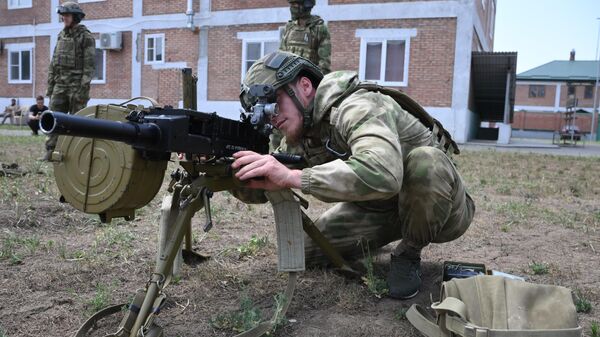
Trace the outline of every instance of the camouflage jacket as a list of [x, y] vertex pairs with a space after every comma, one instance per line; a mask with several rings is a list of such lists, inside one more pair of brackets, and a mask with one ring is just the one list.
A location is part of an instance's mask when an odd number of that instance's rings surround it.
[[95, 67], [94, 63], [95, 55], [95, 41], [89, 30], [83, 24], [79, 24], [74, 27], [63, 29], [59, 34], [56, 46], [49, 66], [48, 75], [48, 83], [47, 96], [65, 92], [77, 92], [83, 98], [89, 98], [89, 86], [94, 74]]
[[297, 20], [289, 21], [286, 26], [282, 36], [279, 49], [285, 51], [291, 52], [308, 59], [320, 67], [322, 71], [326, 74], [330, 72], [330, 67], [331, 45], [329, 32], [324, 22], [319, 16], [312, 15], [306, 22], [304, 26], [300, 26]]
[[304, 136], [303, 141], [305, 156], [309, 167], [302, 170], [302, 191], [326, 202], [343, 201], [362, 201], [388, 199], [399, 193], [402, 185], [404, 163], [408, 154], [412, 149], [423, 146], [432, 146], [434, 141], [431, 131], [416, 118], [401, 108], [395, 100], [389, 96], [363, 89], [355, 90], [359, 79], [355, 72], [345, 71], [338, 71], [325, 76], [317, 89], [314, 105], [313, 126]]

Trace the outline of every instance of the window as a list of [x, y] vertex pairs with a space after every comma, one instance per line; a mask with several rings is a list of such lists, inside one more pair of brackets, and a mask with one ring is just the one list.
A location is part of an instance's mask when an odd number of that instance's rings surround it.
[[8, 74], [9, 72], [8, 81], [10, 83], [32, 83], [32, 54], [33, 44], [28, 43], [26, 44], [13, 44], [6, 47], [8, 50]]
[[545, 86], [543, 85], [530, 85], [529, 88], [529, 98], [541, 98], [545, 97]]
[[574, 95], [576, 94], [576, 90], [575, 86], [569, 85], [568, 86], [568, 95], [571, 96], [569, 95]]
[[585, 99], [592, 99], [594, 95], [594, 86], [590, 85], [586, 86], [585, 85], [584, 98]]
[[356, 36], [361, 38], [361, 43], [359, 76], [361, 80], [369, 80], [374, 81], [382, 85], [393, 86], [407, 86], [408, 78], [408, 69], [410, 50], [410, 37], [416, 36], [416, 29], [361, 29], [356, 31]]
[[100, 41], [96, 40], [95, 58], [94, 60], [95, 68], [93, 77], [91, 83], [94, 84], [106, 84], [106, 50], [100, 49]]
[[238, 32], [238, 39], [242, 39], [242, 67], [241, 71], [243, 80], [248, 69], [259, 59], [265, 55], [278, 50], [280, 44], [279, 40], [280, 30], [274, 31], [246, 32]]
[[164, 63], [164, 51], [165, 47], [164, 40], [165, 39], [164, 34], [150, 34], [145, 36], [145, 64], [151, 64]]
[[27, 8], [31, 8], [32, 6], [32, 0], [8, 0], [8, 9], [14, 9]]
[[279, 41], [262, 41], [258, 42], [245, 42], [244, 64], [245, 62], [243, 72], [245, 74], [250, 67], [259, 59], [263, 56], [275, 51], [279, 49]]

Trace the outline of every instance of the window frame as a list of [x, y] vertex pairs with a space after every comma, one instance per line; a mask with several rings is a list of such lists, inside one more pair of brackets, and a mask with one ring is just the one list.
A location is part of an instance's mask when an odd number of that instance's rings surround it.
[[[380, 80], [368, 80], [383, 86], [398, 87], [408, 87], [410, 56], [410, 40], [417, 35], [417, 29], [356, 29], [356, 37], [360, 38], [359, 76], [359, 80], [365, 80], [367, 60], [366, 61], [367, 47], [367, 43], [382, 43], [381, 61], [380, 76]], [[385, 70], [387, 58], [387, 45], [388, 41], [404, 41], [405, 45], [404, 55], [403, 76], [403, 81], [385, 81]]]
[[[530, 84], [528, 90], [528, 98], [545, 98], [545, 93], [546, 85]], [[540, 95], [540, 90], [541, 88], [542, 95]], [[532, 95], [532, 93], [533, 92], [536, 94]], [[536, 89], [538, 90], [533, 90]]]
[[7, 10], [20, 9], [28, 8], [32, 8], [32, 0], [14, 0], [20, 3], [23, 1], [23, 2], [27, 1], [27, 4], [11, 5], [11, 0], [7, 0]]
[[[144, 64], [147, 65], [160, 64], [164, 64], [166, 59], [165, 50], [166, 43], [165, 34], [163, 33], [160, 33], [156, 34], [145, 34], [144, 37]], [[162, 60], [158, 61], [156, 61], [156, 53], [154, 53], [154, 60], [152, 61], [148, 61], [148, 43], [149, 39], [155, 39], [157, 38], [161, 38], [162, 40], [162, 46], [161, 50]], [[154, 50], [156, 50], [156, 47], [153, 47]], [[156, 43], [154, 43], [154, 46], [156, 46]]]
[[[584, 87], [584, 94], [583, 98], [586, 99], [593, 99], [594, 95], [594, 93], [595, 85], [587, 85], [585, 86]], [[588, 96], [588, 89], [590, 94]]]
[[[19, 44], [10, 44], [6, 45], [7, 53], [7, 80], [8, 84], [33, 84], [33, 53], [34, 43], [21, 43]], [[29, 51], [29, 73], [30, 77], [27, 81], [22, 79], [22, 52]], [[11, 69], [13, 65], [12, 63], [11, 54], [15, 52], [19, 54], [19, 79], [15, 80], [11, 78]]]
[[106, 74], [107, 62], [106, 64], [107, 56], [107, 52], [105, 49], [99, 48], [101, 47], [101, 43], [99, 39], [95, 40], [95, 49], [99, 49], [102, 51], [103, 57], [103, 64], [102, 79], [92, 79], [90, 83], [93, 84], [106, 84]]
[[495, 23], [495, 7], [494, 0], [490, 1], [490, 8], [488, 12], [488, 26], [489, 31], [488, 33], [490, 38], [493, 39], [494, 35]]
[[264, 56], [265, 48], [265, 43], [274, 42], [278, 44], [278, 49], [279, 49], [281, 29], [276, 30], [267, 31], [245, 32], [238, 32], [236, 37], [242, 41], [241, 68], [241, 81], [243, 81], [248, 70], [247, 65], [247, 48], [249, 43], [261, 43], [260, 57]]

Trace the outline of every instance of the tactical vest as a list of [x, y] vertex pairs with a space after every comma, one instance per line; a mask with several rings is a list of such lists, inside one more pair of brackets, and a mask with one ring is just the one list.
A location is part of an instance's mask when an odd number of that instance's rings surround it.
[[[368, 82], [361, 82], [346, 92], [336, 102], [331, 109], [337, 109], [343, 100], [359, 90], [364, 89], [371, 92], [378, 92], [394, 99], [403, 109], [416, 118], [433, 133], [433, 146], [441, 150], [450, 157], [451, 155], [460, 153], [458, 146], [441, 123], [430, 115], [415, 101], [405, 93], [403, 91], [384, 87], [374, 83]], [[305, 161], [308, 163], [309, 167], [338, 159], [345, 160], [349, 158], [352, 153], [348, 145], [337, 130], [327, 122], [329, 116], [326, 116], [321, 124], [317, 129], [311, 130], [311, 134], [303, 139], [303, 144], [305, 155]]]
[[83, 38], [82, 35], [85, 34], [85, 28], [81, 29], [75, 33], [68, 36], [63, 31], [59, 36], [53, 58], [53, 64], [64, 70], [83, 70], [83, 53], [82, 42]]
[[286, 51], [290, 52], [305, 58], [316, 64], [319, 64], [318, 48], [321, 37], [319, 35], [318, 25], [321, 25], [325, 22], [321, 19], [317, 19], [306, 26], [300, 26], [294, 21], [290, 21], [286, 26], [283, 37], [282, 37], [286, 44]]

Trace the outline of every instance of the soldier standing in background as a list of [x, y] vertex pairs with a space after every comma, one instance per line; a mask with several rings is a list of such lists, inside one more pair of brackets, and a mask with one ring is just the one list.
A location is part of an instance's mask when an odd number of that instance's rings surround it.
[[314, 0], [287, 0], [290, 4], [291, 19], [287, 24], [283, 33], [279, 50], [290, 52], [308, 59], [320, 68], [325, 75], [331, 71], [330, 66], [331, 47], [329, 31], [322, 18], [316, 15], [311, 15], [311, 10], [315, 3]]
[[[57, 8], [57, 12], [61, 17], [64, 27], [59, 36], [48, 71], [48, 88], [46, 94], [50, 99], [50, 110], [72, 114], [86, 107], [89, 97], [90, 83], [94, 73], [95, 41], [89, 30], [80, 23], [85, 14], [77, 3], [68, 1]], [[41, 159], [45, 161], [50, 160], [52, 152], [56, 146], [57, 136], [52, 134], [46, 142], [46, 155]]]
[[[331, 70], [331, 50], [330, 35], [327, 27], [324, 23], [323, 19], [316, 15], [311, 15], [311, 11], [315, 4], [315, 0], [287, 0], [290, 4], [291, 18], [288, 22], [282, 35], [280, 46], [279, 50], [290, 52], [302, 57], [308, 59], [320, 68], [323, 74], [328, 74]], [[281, 142], [282, 136], [280, 130], [274, 129], [271, 137], [271, 149], [273, 150], [279, 147]], [[296, 150], [286, 146], [285, 152], [300, 153], [300, 149]]]

